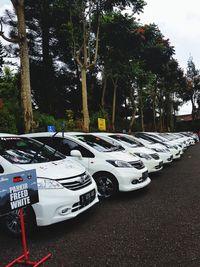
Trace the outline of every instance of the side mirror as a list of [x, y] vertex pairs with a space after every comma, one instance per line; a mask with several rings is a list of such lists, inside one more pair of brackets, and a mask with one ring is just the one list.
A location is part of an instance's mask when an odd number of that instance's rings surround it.
[[0, 165], [0, 173], [4, 173], [4, 170], [1, 164]]
[[82, 158], [82, 155], [80, 151], [78, 150], [72, 150], [70, 153], [71, 156], [75, 157]]

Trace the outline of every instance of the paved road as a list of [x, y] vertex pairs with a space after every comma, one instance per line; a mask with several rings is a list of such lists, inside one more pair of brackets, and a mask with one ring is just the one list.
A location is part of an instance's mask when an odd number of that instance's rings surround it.
[[[181, 159], [174, 162], [157, 175], [152, 176], [152, 182], [148, 189], [136, 192], [119, 194], [115, 199], [101, 202], [93, 209], [73, 220], [48, 227], [38, 229], [35, 234], [28, 237], [28, 244], [31, 260], [38, 260], [50, 252], [52, 252], [54, 256], [41, 266], [56, 267], [102, 267], [106, 266], [125, 267], [152, 267], [156, 266], [161, 267], [200, 267], [200, 143], [187, 150]], [[14, 258], [22, 254], [21, 240], [10, 237], [1, 229], [0, 232], [0, 267], [4, 266]]]

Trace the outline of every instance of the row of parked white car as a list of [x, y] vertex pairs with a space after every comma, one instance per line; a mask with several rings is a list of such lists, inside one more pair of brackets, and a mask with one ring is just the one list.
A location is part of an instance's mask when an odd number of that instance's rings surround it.
[[[117, 133], [94, 133], [70, 132], [57, 133], [49, 132], [22, 135], [0, 134], [0, 173], [2, 175], [26, 170], [35, 169], [37, 174], [37, 178], [39, 198], [39, 202], [31, 206], [27, 206], [24, 210], [25, 220], [27, 219], [29, 227], [33, 224], [40, 226], [44, 226], [60, 222], [74, 217], [90, 208], [98, 202], [100, 198], [108, 198], [113, 196], [119, 191], [127, 192], [140, 189], [149, 185], [151, 181], [149, 173], [161, 171], [165, 164], [169, 164], [174, 160], [178, 159], [190, 145], [194, 145], [199, 140], [197, 135], [189, 132], [183, 133], [152, 133], [143, 132], [132, 135]], [[14, 234], [19, 234], [21, 230], [19, 218], [18, 209], [0, 217], [7, 229]]]

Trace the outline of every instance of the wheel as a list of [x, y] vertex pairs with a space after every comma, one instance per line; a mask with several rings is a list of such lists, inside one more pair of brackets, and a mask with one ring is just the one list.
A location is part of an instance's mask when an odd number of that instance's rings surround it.
[[[20, 236], [21, 234], [21, 226], [20, 219], [19, 210], [14, 210], [5, 215], [4, 218], [3, 222], [5, 227], [9, 232], [10, 233], [15, 236]], [[25, 228], [26, 232], [30, 232], [30, 230], [33, 230], [36, 225], [35, 215], [32, 208], [30, 207], [25, 207], [27, 208], [23, 208], [23, 212]]]
[[94, 179], [97, 185], [99, 196], [101, 198], [108, 198], [113, 196], [117, 193], [118, 189], [118, 184], [115, 177], [114, 177], [108, 173], [100, 173], [96, 175], [95, 174]]

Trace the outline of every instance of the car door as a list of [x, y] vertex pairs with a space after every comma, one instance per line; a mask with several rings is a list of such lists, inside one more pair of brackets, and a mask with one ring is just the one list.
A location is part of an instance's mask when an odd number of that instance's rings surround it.
[[[90, 159], [94, 158], [94, 154], [86, 148], [79, 144], [79, 143], [72, 140], [66, 137], [60, 137], [54, 136], [56, 137], [38, 137], [36, 138], [37, 140], [46, 144], [57, 150], [63, 154], [75, 160], [79, 163], [82, 164], [90, 173], [89, 164]], [[70, 153], [71, 153], [72, 150], [76, 150], [80, 151], [81, 155], [82, 155], [81, 159], [78, 157], [72, 157]]]

